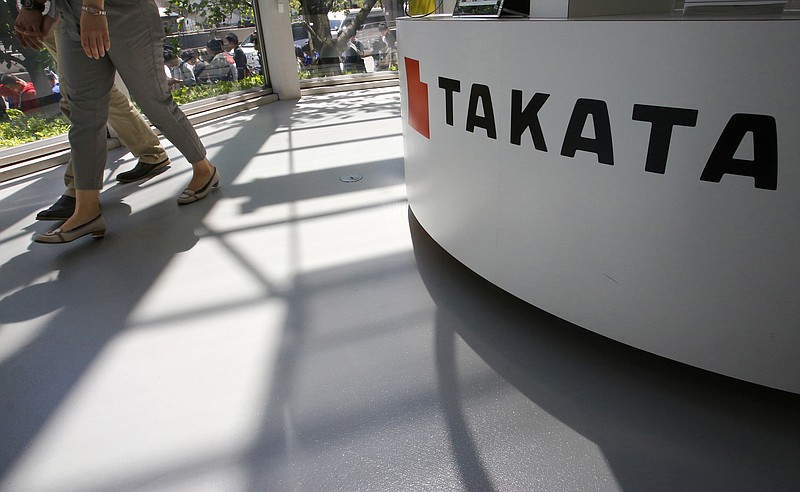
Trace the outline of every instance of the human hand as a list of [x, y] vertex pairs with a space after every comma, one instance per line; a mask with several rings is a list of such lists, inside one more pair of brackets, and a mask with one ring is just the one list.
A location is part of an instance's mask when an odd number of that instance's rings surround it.
[[42, 13], [36, 10], [20, 9], [14, 24], [14, 33], [24, 47], [36, 50], [40, 50], [43, 46], [41, 40], [44, 35], [42, 33], [43, 17]]
[[60, 19], [60, 15], [57, 14], [55, 17], [51, 17], [48, 15], [43, 16], [43, 20], [41, 33], [41, 37], [43, 38], [47, 37], [52, 28], [58, 23]]
[[81, 44], [86, 55], [91, 58], [98, 59], [104, 56], [110, 48], [110, 40], [107, 20], [104, 15], [93, 15], [83, 11], [80, 20], [80, 28]]

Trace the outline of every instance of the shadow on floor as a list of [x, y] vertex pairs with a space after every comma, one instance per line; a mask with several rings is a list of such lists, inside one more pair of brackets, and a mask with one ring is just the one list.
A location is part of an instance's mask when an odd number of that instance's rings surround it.
[[[409, 218], [418, 270], [438, 307], [437, 319], [436, 352], [440, 375], [452, 383], [459, 380], [445, 375], [453, 372], [452, 338], [461, 337], [487, 364], [535, 404], [599, 446], [623, 490], [796, 490], [800, 482], [800, 467], [796, 466], [800, 448], [800, 395], [794, 395], [727, 378], [655, 356], [589, 332], [538, 309], [502, 291], [469, 270], [438, 246], [409, 211]], [[463, 479], [471, 490], [492, 490], [474, 446], [469, 444], [469, 435], [458, 405], [458, 388], [448, 389], [441, 399], [450, 403], [446, 413]]]

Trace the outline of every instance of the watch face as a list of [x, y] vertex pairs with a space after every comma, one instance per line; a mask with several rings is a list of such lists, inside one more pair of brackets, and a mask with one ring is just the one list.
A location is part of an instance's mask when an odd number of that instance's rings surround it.
[[36, 10], [45, 13], [49, 10], [49, 2], [39, 3], [34, 0], [20, 0], [20, 5], [24, 8], [28, 10]]

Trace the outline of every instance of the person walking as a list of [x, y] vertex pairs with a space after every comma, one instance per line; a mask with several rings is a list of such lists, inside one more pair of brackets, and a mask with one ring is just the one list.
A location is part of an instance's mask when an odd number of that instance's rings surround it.
[[238, 37], [235, 33], [229, 31], [225, 36], [223, 45], [225, 50], [231, 54], [234, 60], [237, 70], [237, 80], [242, 80], [246, 77], [248, 69], [247, 64], [247, 57], [240, 45]]
[[[189, 204], [204, 198], [221, 183], [219, 172], [206, 157], [206, 150], [188, 119], [172, 99], [163, 68], [163, 28], [156, 4], [149, 0], [78, 0], [53, 0], [62, 18], [57, 34], [62, 80], [68, 87], [71, 128], [69, 134], [75, 172], [76, 204], [74, 213], [58, 229], [34, 236], [34, 241], [44, 243], [65, 243], [87, 235], [103, 237], [106, 231], [106, 223], [101, 211], [99, 195], [106, 158], [105, 127], [109, 110], [109, 99], [116, 71], [149, 119], [178, 149], [192, 165], [192, 178], [177, 200], [179, 204]], [[41, 40], [52, 23], [45, 20], [40, 10], [25, 8], [16, 19], [15, 31], [23, 44], [31, 39]]]
[[25, 81], [12, 74], [3, 74], [0, 78], [0, 96], [7, 97], [14, 104], [15, 108], [20, 110], [26, 113], [39, 108], [39, 104], [37, 94], [33, 83]]
[[168, 70], [167, 76], [168, 82], [173, 91], [182, 87], [191, 87], [196, 85], [196, 79], [193, 71], [193, 67], [182, 58], [179, 58], [174, 52], [164, 50], [164, 62]]
[[205, 64], [205, 68], [203, 74], [206, 80], [211, 83], [221, 81], [229, 81], [234, 82], [238, 80], [238, 73], [235, 62], [232, 56], [224, 50], [223, 41], [217, 37], [207, 42], [207, 50], [210, 61]]
[[[170, 159], [154, 131], [126, 96], [114, 85], [110, 91], [108, 124], [117, 136], [121, 144], [127, 148], [138, 161], [133, 169], [118, 174], [116, 180], [122, 183], [130, 183], [154, 176], [170, 165]], [[75, 211], [75, 183], [73, 162], [70, 158], [64, 172], [64, 181], [66, 188], [62, 195], [53, 205], [37, 214], [36, 220], [67, 220]], [[50, 29], [46, 36], [42, 37], [42, 43], [51, 55], [57, 66], [59, 65], [58, 46], [54, 29]], [[63, 96], [68, 92], [69, 88], [58, 83], [62, 94], [59, 104], [62, 113], [69, 119], [70, 109], [68, 98]]]

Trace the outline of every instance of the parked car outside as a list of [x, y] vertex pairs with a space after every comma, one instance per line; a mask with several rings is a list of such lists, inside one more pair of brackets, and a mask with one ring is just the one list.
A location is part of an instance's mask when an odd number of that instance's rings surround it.
[[305, 22], [293, 22], [291, 26], [292, 28], [293, 44], [302, 48], [309, 40], [309, 36], [308, 29]]
[[343, 19], [329, 19], [330, 29], [331, 35], [334, 39], [335, 38], [341, 26]]

